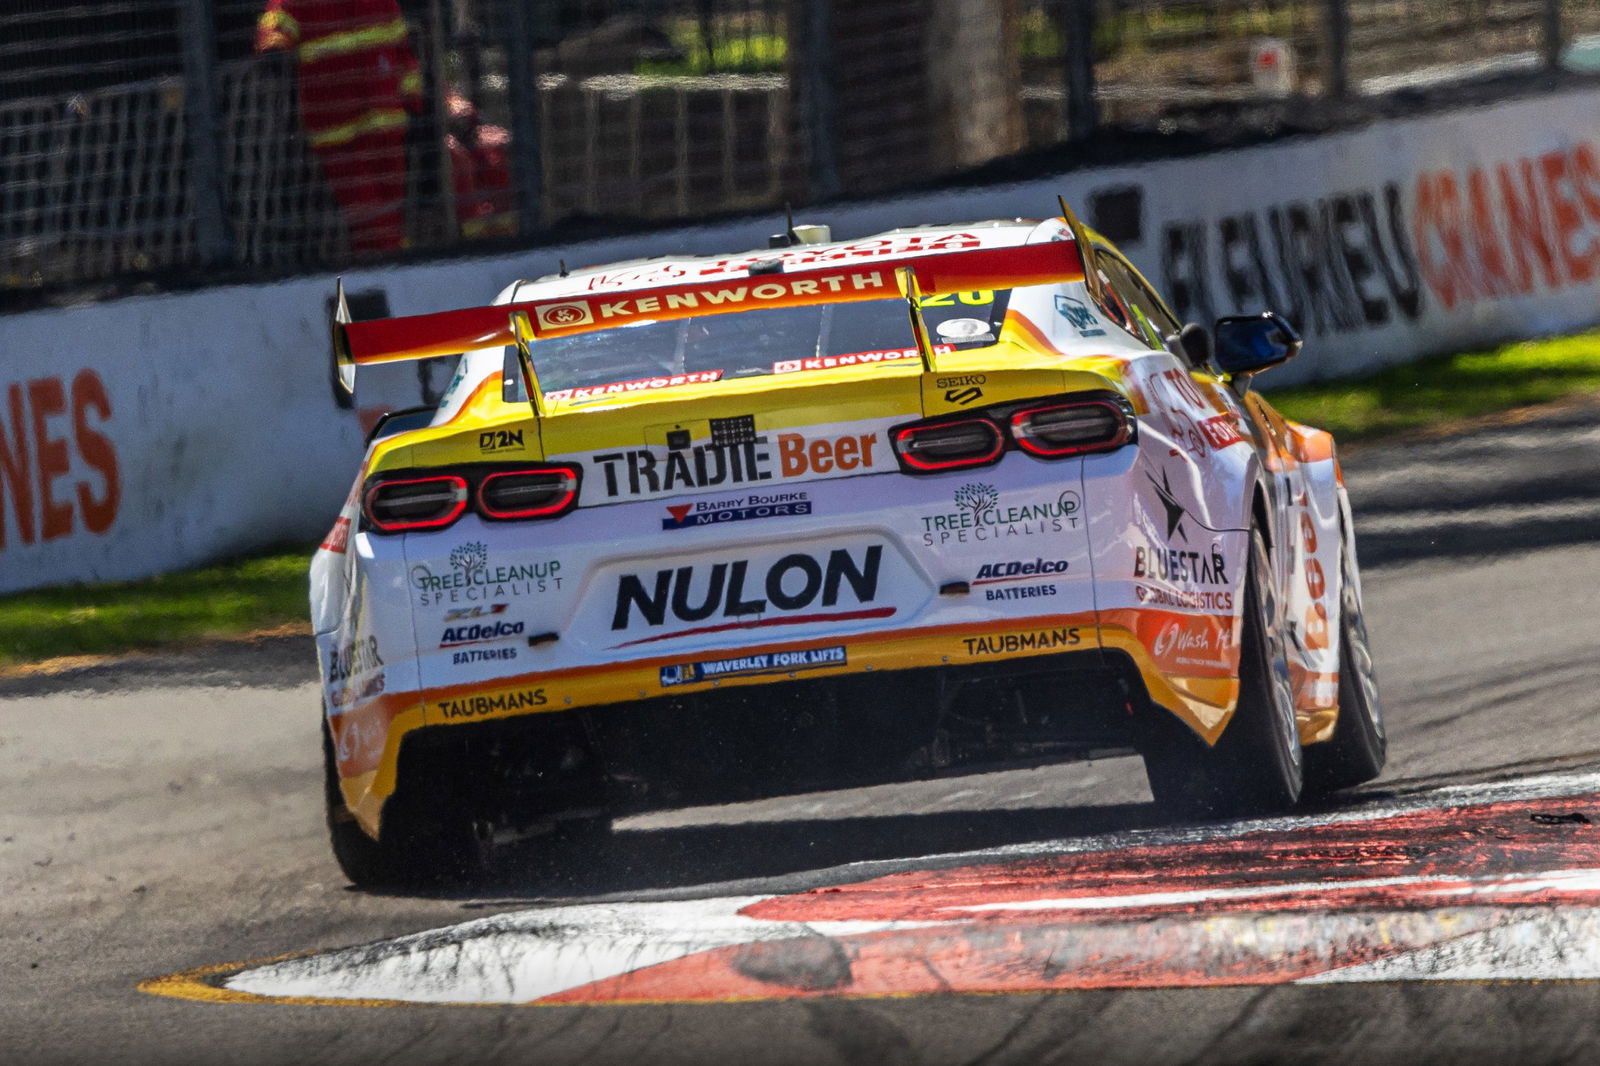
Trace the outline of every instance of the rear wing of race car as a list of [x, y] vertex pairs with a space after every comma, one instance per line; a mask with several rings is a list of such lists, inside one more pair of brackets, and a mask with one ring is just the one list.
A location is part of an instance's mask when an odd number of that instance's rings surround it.
[[546, 299], [360, 322], [351, 321], [341, 281], [337, 284], [333, 330], [333, 348], [341, 385], [353, 394], [357, 366], [441, 356], [514, 343], [521, 353], [532, 396], [540, 397], [528, 343], [555, 337], [606, 330], [637, 323], [771, 308], [885, 299], [897, 295], [906, 299], [913, 334], [926, 371], [932, 372], [935, 354], [919, 307], [924, 297], [956, 292], [1082, 281], [1086, 275], [1081, 249], [1089, 247], [1070, 212], [1066, 218], [1077, 240], [933, 254], [878, 263], [859, 263], [802, 271], [753, 274], [743, 278], [608, 292], [567, 295]]

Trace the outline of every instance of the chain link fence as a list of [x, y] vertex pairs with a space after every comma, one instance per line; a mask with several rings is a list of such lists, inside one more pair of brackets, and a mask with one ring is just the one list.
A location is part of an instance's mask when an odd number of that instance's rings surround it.
[[10, 0], [0, 5], [0, 294], [133, 277], [266, 277], [345, 264], [535, 241], [553, 232], [760, 210], [904, 188], [1025, 151], [1090, 137], [1106, 126], [1158, 127], [1204, 114], [1219, 122], [1259, 122], [1260, 103], [1369, 97], [1523, 70], [1600, 67], [1600, 0], [875, 0], [289, 0]]

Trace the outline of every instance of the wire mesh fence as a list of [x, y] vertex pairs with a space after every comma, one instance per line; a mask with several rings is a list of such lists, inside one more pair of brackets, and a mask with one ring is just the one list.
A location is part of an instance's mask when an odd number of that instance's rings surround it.
[[150, 274], [271, 275], [512, 240], [529, 241], [567, 220], [673, 220], [889, 191], [1094, 132], [1096, 125], [1156, 125], [1186, 114], [1275, 101], [1379, 94], [1558, 64], [1600, 65], [1600, 0], [875, 0], [298, 0], [0, 0], [0, 292]]

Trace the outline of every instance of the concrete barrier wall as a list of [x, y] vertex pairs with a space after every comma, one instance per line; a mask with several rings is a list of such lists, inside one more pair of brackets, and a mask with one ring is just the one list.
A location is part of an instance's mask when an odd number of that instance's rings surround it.
[[[805, 220], [831, 223], [836, 239], [863, 236], [904, 224], [1051, 214], [1059, 192], [1110, 233], [1188, 319], [1272, 308], [1286, 313], [1307, 334], [1306, 354], [1263, 384], [1345, 375], [1424, 355], [1587, 326], [1600, 319], [1600, 90], [1582, 90], [1182, 160], [1088, 171], [1004, 186], [948, 190], [808, 212]], [[326, 320], [332, 277], [311, 277], [271, 285], [235, 286], [0, 317], [0, 591], [143, 576], [322, 532], [345, 494], [362, 448], [363, 428], [378, 412], [429, 400], [444, 386], [449, 361], [379, 368], [362, 374], [359, 410], [337, 408], [329, 382]], [[574, 266], [663, 254], [731, 252], [763, 246], [777, 219], [746, 220], [481, 259], [352, 272], [346, 286], [396, 315], [486, 303], [510, 280], [555, 272], [558, 255]]]

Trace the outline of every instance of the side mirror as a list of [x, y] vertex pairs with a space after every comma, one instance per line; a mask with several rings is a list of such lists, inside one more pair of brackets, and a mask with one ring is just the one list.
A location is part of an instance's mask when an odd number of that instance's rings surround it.
[[1187, 360], [1190, 365], [1197, 368], [1211, 365], [1214, 356], [1212, 336], [1209, 330], [1198, 322], [1189, 322], [1167, 339], [1169, 350]]
[[1223, 371], [1235, 374], [1254, 373], [1285, 362], [1294, 357], [1301, 350], [1302, 338], [1286, 320], [1272, 311], [1260, 315], [1224, 317], [1218, 320], [1214, 331], [1216, 364]]

